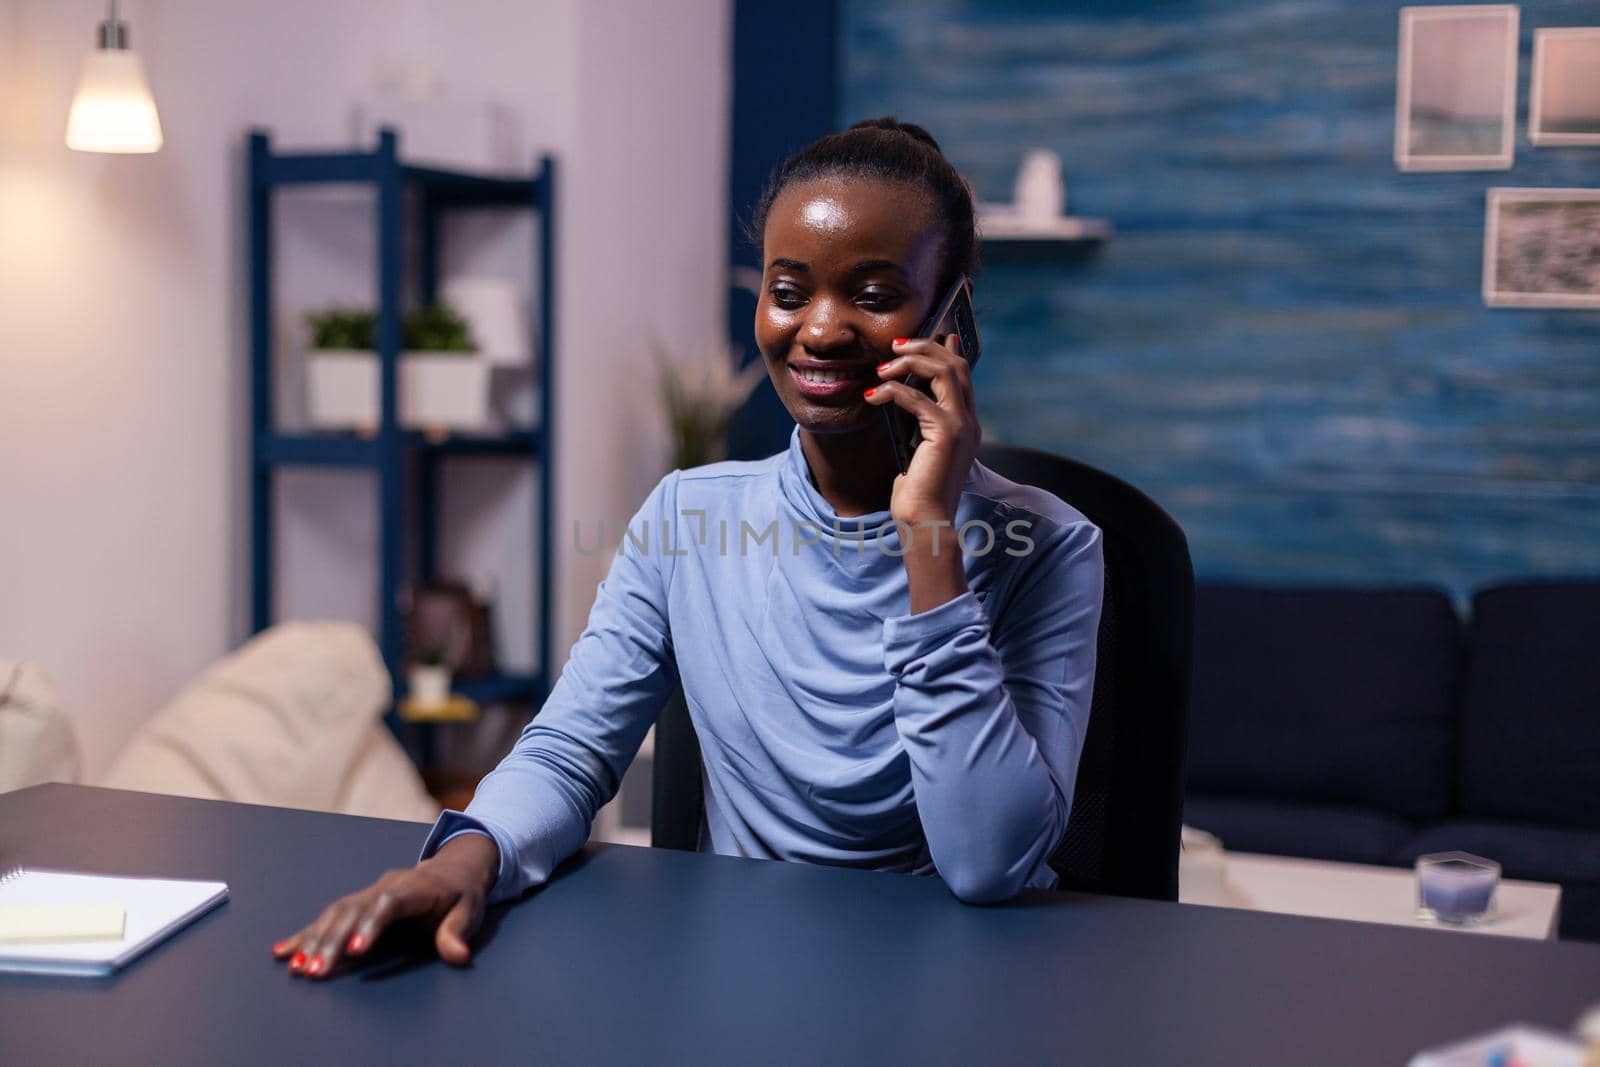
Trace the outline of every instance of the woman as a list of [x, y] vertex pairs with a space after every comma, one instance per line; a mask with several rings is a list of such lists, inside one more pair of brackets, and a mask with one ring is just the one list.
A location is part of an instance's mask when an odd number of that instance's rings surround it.
[[[1007, 481], [975, 461], [980, 436], [968, 366], [952, 343], [909, 338], [954, 280], [974, 270], [976, 239], [971, 191], [921, 127], [878, 118], [818, 141], [787, 161], [770, 182], [754, 216], [766, 270], [754, 330], [772, 382], [796, 424], [787, 451], [761, 461], [720, 463], [667, 474], [634, 517], [570, 659], [545, 706], [463, 812], [446, 811], [430, 832], [419, 862], [327, 907], [310, 926], [272, 947], [295, 974], [326, 977], [344, 956], [362, 956], [391, 921], [414, 916], [433, 924], [440, 956], [464, 964], [486, 903], [513, 897], [538, 884], [586, 839], [594, 813], [611, 797], [665, 699], [680, 679], [702, 747], [707, 791], [702, 845], [719, 853], [939, 875], [963, 901], [992, 901], [1056, 882], [1047, 861], [1064, 833], [1090, 704], [1103, 568], [1099, 530], [1052, 495]], [[892, 404], [917, 422], [922, 440], [901, 474], [882, 410]], [[932, 397], [900, 381], [909, 374], [932, 384]]]

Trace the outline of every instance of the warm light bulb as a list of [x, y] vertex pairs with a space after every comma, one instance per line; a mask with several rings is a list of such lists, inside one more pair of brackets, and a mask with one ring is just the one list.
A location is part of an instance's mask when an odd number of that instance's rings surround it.
[[162, 147], [163, 141], [158, 113], [137, 54], [124, 48], [99, 48], [86, 57], [78, 89], [69, 114], [66, 141], [69, 148], [81, 151], [111, 153], [154, 153]]

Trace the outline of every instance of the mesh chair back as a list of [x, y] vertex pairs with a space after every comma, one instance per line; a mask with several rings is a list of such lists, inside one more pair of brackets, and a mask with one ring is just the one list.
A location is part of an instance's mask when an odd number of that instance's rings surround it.
[[1176, 900], [1190, 675], [1194, 581], [1186, 539], [1180, 527], [1154, 501], [1131, 485], [1092, 466], [1037, 450], [1005, 445], [984, 445], [980, 461], [1006, 478], [1049, 491], [1075, 507], [1102, 530], [1105, 582], [1089, 728], [1080, 759], [1068, 829], [1052, 861], [1062, 889]]

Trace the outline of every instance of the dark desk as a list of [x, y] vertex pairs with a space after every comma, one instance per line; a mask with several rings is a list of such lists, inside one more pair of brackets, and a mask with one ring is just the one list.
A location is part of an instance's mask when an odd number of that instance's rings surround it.
[[965, 907], [935, 880], [615, 846], [596, 846], [530, 900], [501, 912], [490, 941], [467, 971], [415, 957], [323, 984], [292, 979], [269, 957], [269, 944], [310, 918], [326, 900], [415, 857], [422, 826], [68, 786], [45, 786], [0, 796], [0, 863], [228, 880], [231, 902], [113, 979], [69, 979], [0, 975], [0, 1061], [8, 1064], [377, 1062], [728, 1063], [1067, 1062], [1096, 1065], [1402, 1064], [1416, 1049], [1518, 1019], [1566, 1026], [1600, 994], [1600, 945], [1532, 942], [1111, 898], [1036, 893], [1004, 907]]

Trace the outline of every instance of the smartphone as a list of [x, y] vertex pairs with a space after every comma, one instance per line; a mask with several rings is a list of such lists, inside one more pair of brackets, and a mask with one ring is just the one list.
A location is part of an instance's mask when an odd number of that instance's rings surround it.
[[[966, 275], [960, 275], [914, 335], [919, 338], [931, 337], [937, 339], [953, 333], [959, 339], [960, 355], [974, 367], [982, 354], [971, 296], [971, 284]], [[896, 405], [890, 404], [883, 407], [899, 469], [904, 474], [909, 468], [911, 457], [921, 440], [919, 423], [916, 418]], [[908, 376], [902, 381], [930, 396], [932, 392], [929, 384], [913, 376]]]

